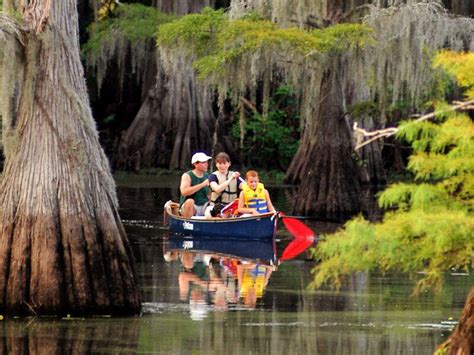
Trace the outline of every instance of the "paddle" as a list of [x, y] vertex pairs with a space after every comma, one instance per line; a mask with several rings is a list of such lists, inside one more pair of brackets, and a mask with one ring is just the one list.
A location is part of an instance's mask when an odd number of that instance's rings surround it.
[[308, 237], [310, 238], [297, 238], [290, 242], [284, 250], [280, 258], [279, 257], [279, 262], [286, 260], [289, 260], [294, 258], [310, 247], [312, 245], [313, 245], [315, 239], [312, 237]]
[[279, 212], [280, 218], [282, 219], [285, 226], [288, 231], [297, 239], [303, 239], [310, 238], [315, 236], [315, 233], [308, 227], [302, 222], [294, 218], [288, 217], [282, 212]]
[[[298, 239], [314, 237], [315, 233], [308, 227], [303, 223], [295, 218], [287, 217], [284, 213], [280, 211], [278, 216], [282, 219], [285, 226], [292, 236]], [[245, 184], [247, 183], [240, 177], [239, 177], [239, 181]]]
[[226, 215], [226, 214], [233, 215], [237, 209], [238, 207], [238, 198], [234, 200], [226, 205], [220, 212], [220, 216], [222, 217]]

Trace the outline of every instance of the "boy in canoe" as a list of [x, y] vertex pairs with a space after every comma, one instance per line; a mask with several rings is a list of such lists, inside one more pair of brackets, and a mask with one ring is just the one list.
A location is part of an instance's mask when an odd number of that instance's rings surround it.
[[242, 185], [242, 190], [239, 197], [238, 212], [242, 214], [247, 214], [256, 215], [269, 212], [276, 212], [271, 200], [268, 192], [262, 183], [260, 183], [258, 174], [255, 170], [251, 170], [246, 173], [246, 183]]

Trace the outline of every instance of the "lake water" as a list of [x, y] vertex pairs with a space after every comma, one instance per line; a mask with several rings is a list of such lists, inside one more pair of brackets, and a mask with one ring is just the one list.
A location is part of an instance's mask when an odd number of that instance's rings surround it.
[[[138, 317], [117, 318], [105, 317], [58, 319], [15, 319], [1, 322], [3, 331], [0, 338], [3, 353], [74, 353], [238, 354], [432, 354], [436, 346], [446, 339], [459, 316], [470, 288], [474, 283], [473, 275], [454, 272], [448, 274], [446, 288], [439, 294], [425, 293], [418, 297], [410, 297], [413, 285], [408, 276], [397, 274], [386, 275], [361, 273], [352, 276], [339, 292], [330, 289], [312, 290], [306, 288], [312, 279], [311, 271], [314, 265], [306, 251], [294, 260], [266, 264], [268, 252], [275, 251], [279, 257], [291, 238], [284, 229], [279, 230], [279, 239], [275, 245], [254, 247], [249, 250], [266, 250], [264, 256], [256, 262], [242, 253], [233, 257], [217, 252], [200, 253], [192, 250], [193, 245], [168, 239], [162, 223], [162, 205], [169, 199], [176, 199], [177, 190], [165, 186], [157, 187], [118, 187], [122, 218], [134, 250], [143, 298], [143, 314]], [[291, 188], [280, 187], [269, 189], [277, 209], [289, 211]], [[336, 224], [308, 222], [309, 226], [318, 232], [335, 230]]]

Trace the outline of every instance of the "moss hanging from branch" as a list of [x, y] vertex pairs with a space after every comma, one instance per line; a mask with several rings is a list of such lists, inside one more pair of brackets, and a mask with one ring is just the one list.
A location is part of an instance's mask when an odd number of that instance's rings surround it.
[[400, 102], [406, 102], [408, 107], [412, 110], [421, 110], [426, 102], [444, 94], [438, 88], [439, 74], [431, 67], [431, 61], [436, 51], [446, 47], [456, 50], [473, 48], [474, 44], [472, 37], [474, 29], [474, 20], [466, 18], [451, 18], [439, 2], [432, 2], [381, 9], [373, 6], [369, 7], [369, 13], [364, 19], [364, 23], [373, 28], [377, 45], [368, 47], [363, 51], [348, 59], [348, 68], [353, 74], [349, 85], [356, 92], [368, 92], [369, 101], [378, 101], [382, 125], [385, 120], [388, 108]]
[[[224, 12], [205, 9], [202, 14], [187, 16], [178, 21], [162, 26], [158, 32], [158, 42], [166, 68], [172, 72], [177, 72], [176, 59], [185, 56], [192, 62], [200, 77], [207, 84], [218, 88], [221, 98], [229, 94], [237, 106], [239, 98], [249, 91], [254, 91], [262, 80], [270, 82], [274, 80], [275, 69], [288, 79], [290, 85], [304, 87], [303, 91], [312, 94], [311, 86], [312, 80], [302, 82], [303, 78], [318, 74], [320, 66], [328, 55], [365, 45], [370, 39], [370, 28], [357, 24], [343, 24], [323, 30], [306, 31], [294, 28], [284, 29], [271, 21], [259, 19], [255, 16], [231, 21]], [[310, 102], [316, 96], [311, 96], [305, 103]], [[269, 98], [263, 98], [263, 102], [268, 102]]]
[[83, 47], [82, 52], [86, 60], [86, 65], [96, 71], [98, 85], [99, 91], [111, 60], [116, 59], [119, 71], [118, 75], [120, 87], [127, 73], [124, 71], [127, 69], [125, 61], [130, 53], [131, 66], [132, 72], [137, 74], [137, 79], [143, 81], [148, 63], [151, 59], [149, 53], [150, 44], [154, 39], [154, 34], [159, 25], [175, 20], [177, 16], [164, 14], [153, 8], [139, 4], [122, 4], [116, 8], [111, 16], [106, 18], [102, 21], [94, 23], [89, 27], [90, 39]]
[[[378, 99], [383, 123], [388, 106], [407, 100], [410, 106], [419, 108], [433, 93], [425, 94], [426, 90], [435, 86], [436, 77], [429, 63], [433, 52], [446, 44], [453, 49], [470, 46], [473, 20], [460, 18], [451, 19], [437, 1], [382, 9], [371, 5], [363, 22], [373, 28], [377, 41], [368, 46], [368, 30], [363, 26], [355, 24], [343, 24], [322, 30], [306, 31], [293, 28], [283, 29], [269, 21], [252, 18], [230, 21], [222, 11], [205, 10], [203, 14], [187, 16], [181, 21], [162, 28], [158, 35], [158, 41], [162, 47], [163, 58], [173, 72], [179, 68], [172, 68], [178, 56], [185, 55], [190, 58], [199, 74], [208, 83], [218, 85], [221, 93], [232, 91], [235, 100], [250, 89], [254, 88], [261, 79], [273, 80], [275, 68], [284, 73], [291, 84], [299, 84], [303, 92], [310, 92], [315, 83], [311, 76], [318, 69], [324, 69], [323, 53], [346, 51], [348, 75], [343, 79], [347, 81], [343, 86], [356, 92], [368, 92], [363, 102]], [[301, 102], [310, 106], [302, 108], [303, 118], [305, 110], [309, 115], [314, 111], [311, 107], [313, 96]], [[366, 50], [348, 51], [352, 45], [353, 49], [365, 45]]]
[[[308, 0], [304, 1], [298, 0], [238, 0], [231, 2], [230, 11], [231, 18], [239, 18], [251, 12], [255, 12], [269, 19], [273, 22], [278, 22], [282, 27], [319, 28], [326, 27], [331, 24], [356, 20], [364, 11], [364, 6], [368, 4], [380, 7], [398, 6], [404, 4], [414, 4], [422, 1], [419, 0], [353, 0], [340, 2], [324, 0]], [[432, 2], [432, 0], [427, 0], [423, 2]]]
[[[12, 148], [15, 143], [15, 139], [11, 139], [10, 130], [18, 104], [18, 96], [14, 92], [19, 90], [16, 84], [23, 75], [21, 53], [20, 45], [24, 42], [23, 34], [21, 25], [14, 17], [10, 16], [5, 12], [0, 12], [0, 109], [1, 131], [1, 140], [0, 145], [5, 155], [5, 151]], [[14, 53], [14, 57], [5, 58], [5, 53]], [[4, 10], [10, 10], [6, 2]]]

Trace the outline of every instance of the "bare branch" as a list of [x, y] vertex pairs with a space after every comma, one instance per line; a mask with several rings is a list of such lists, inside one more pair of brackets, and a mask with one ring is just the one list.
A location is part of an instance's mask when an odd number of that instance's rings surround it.
[[[358, 127], [357, 122], [354, 122], [353, 129], [354, 133], [357, 138], [358, 143], [354, 149], [357, 151], [364, 146], [369, 144], [381, 138], [391, 136], [395, 134], [399, 131], [399, 127], [392, 127], [380, 130], [372, 131], [367, 131], [363, 129]], [[419, 122], [427, 120], [433, 118], [438, 115], [449, 112], [456, 111], [470, 110], [474, 109], [474, 100], [463, 102], [455, 101], [452, 106], [446, 109], [437, 111], [427, 114], [421, 116], [416, 119], [415, 122]], [[371, 138], [364, 141], [365, 137], [371, 137]]]

